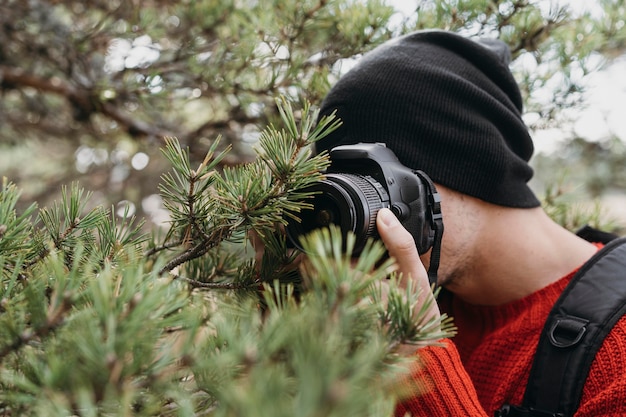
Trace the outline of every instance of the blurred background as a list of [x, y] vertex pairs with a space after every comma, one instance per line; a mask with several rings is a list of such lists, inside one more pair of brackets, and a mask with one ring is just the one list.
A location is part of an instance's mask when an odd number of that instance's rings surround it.
[[34, 202], [46, 207], [59, 198], [62, 187], [75, 181], [94, 194], [90, 203], [129, 211], [147, 219], [149, 227], [164, 225], [169, 220], [158, 192], [161, 174], [170, 168], [160, 153], [164, 137], [176, 136], [199, 163], [215, 138], [222, 137], [221, 146], [232, 145], [233, 150], [223, 164], [232, 165], [250, 161], [260, 130], [278, 120], [274, 99], [282, 94], [295, 102], [319, 103], [334, 81], [353, 65], [360, 55], [393, 36], [423, 28], [447, 28], [470, 36], [497, 37], [509, 43], [514, 59], [512, 67], [525, 96], [527, 122], [535, 139], [537, 153], [531, 162], [537, 173], [531, 184], [542, 198], [601, 212], [601, 217], [626, 225], [626, 7], [623, 0], [569, 1], [427, 0], [230, 0], [144, 1], [0, 0], [0, 175], [22, 188], [22, 207]]

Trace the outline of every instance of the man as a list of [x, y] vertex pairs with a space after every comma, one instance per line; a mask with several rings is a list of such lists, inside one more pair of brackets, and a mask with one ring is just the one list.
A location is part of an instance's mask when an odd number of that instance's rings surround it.
[[[505, 44], [498, 41], [474, 41], [445, 31], [422, 31], [386, 43], [369, 53], [333, 87], [321, 106], [322, 116], [336, 111], [343, 124], [341, 128], [316, 144], [318, 152], [338, 145], [365, 142], [384, 142], [406, 166], [424, 171], [436, 184], [440, 194], [445, 227], [438, 280], [446, 291], [438, 306], [454, 318], [459, 333], [443, 347], [428, 347], [417, 351], [414, 378], [428, 389], [399, 404], [396, 415], [410, 414], [428, 416], [490, 416], [504, 404], [521, 404], [539, 336], [551, 308], [577, 269], [598, 251], [599, 245], [589, 243], [559, 226], [546, 215], [527, 183], [533, 173], [528, 163], [533, 151], [532, 141], [522, 118], [522, 97], [509, 68], [509, 51]], [[608, 335], [593, 362], [576, 416], [626, 415], [626, 319], [622, 318]], [[429, 266], [429, 254], [419, 257], [412, 238], [388, 209], [378, 212], [377, 228], [390, 254], [398, 261], [400, 270], [424, 288], [429, 288], [424, 265]]]

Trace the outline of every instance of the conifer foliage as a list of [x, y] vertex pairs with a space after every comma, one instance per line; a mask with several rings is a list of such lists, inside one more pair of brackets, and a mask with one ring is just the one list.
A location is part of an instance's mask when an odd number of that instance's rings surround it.
[[[321, 171], [328, 163], [326, 155], [311, 156], [310, 145], [340, 123], [331, 117], [316, 125], [317, 113], [307, 105], [297, 113], [285, 100], [278, 101], [283, 126], [264, 129], [254, 162], [221, 170], [216, 167], [229, 150], [218, 152], [217, 140], [199, 167], [192, 167], [186, 150], [172, 137], [162, 151], [173, 169], [161, 179], [161, 194], [171, 214], [171, 227], [164, 236], [145, 234], [142, 222], [125, 213], [90, 206], [90, 194], [75, 184], [63, 190], [61, 201], [49, 208], [30, 207], [18, 214], [16, 206], [21, 191], [3, 178], [0, 198], [0, 415], [9, 416], [316, 416], [390, 416], [399, 393], [393, 386], [403, 368], [397, 349], [400, 344], [429, 344], [454, 332], [449, 319], [425, 320], [423, 312], [414, 308], [417, 295], [411, 288], [400, 290], [394, 278], [392, 260], [385, 258], [382, 243], [371, 240], [357, 261], [346, 254], [355, 241], [332, 228], [311, 234], [303, 243], [307, 258], [296, 263], [296, 254], [288, 250], [282, 227], [308, 205], [304, 188], [322, 177]], [[251, 235], [266, 246], [261, 258], [250, 245]]]

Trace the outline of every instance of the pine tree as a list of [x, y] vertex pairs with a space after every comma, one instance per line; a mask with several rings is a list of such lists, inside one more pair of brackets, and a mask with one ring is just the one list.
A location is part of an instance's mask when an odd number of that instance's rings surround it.
[[[524, 94], [526, 108], [532, 128], [556, 127], [562, 129], [574, 124], [562, 110], [580, 109], [586, 78], [626, 51], [626, 11], [623, 0], [589, 1], [574, 9], [568, 2], [501, 0], [404, 0], [394, 3], [383, 0], [218, 0], [166, 1], [4, 0], [0, 2], [0, 171], [22, 189], [21, 208], [35, 201], [47, 206], [59, 198], [60, 187], [76, 180], [93, 192], [92, 203], [107, 206], [126, 200], [134, 205], [137, 214], [151, 222], [149, 212], [143, 212], [143, 199], [157, 195], [156, 179], [169, 167], [159, 153], [163, 136], [175, 136], [197, 166], [216, 136], [222, 135], [221, 148], [233, 146], [223, 164], [238, 164], [255, 156], [249, 149], [263, 127], [280, 121], [274, 99], [280, 94], [318, 104], [338, 77], [362, 54], [394, 36], [417, 29], [443, 28], [474, 37], [497, 37], [507, 42], [514, 56], [512, 68]], [[598, 191], [620, 179], [618, 175], [604, 175], [600, 182], [583, 163], [575, 170]], [[601, 157], [606, 172], [620, 173], [625, 151], [613, 146], [611, 152], [616, 158]], [[415, 7], [405, 18], [395, 13], [392, 3]], [[149, 158], [150, 163], [135, 170], [132, 157]], [[555, 172], [551, 167], [544, 179], [550, 182]]]
[[[381, 416], [390, 415], [400, 394], [395, 385], [405, 360], [398, 353], [399, 344], [429, 345], [455, 331], [449, 319], [425, 320], [424, 310], [415, 311], [417, 293], [410, 287], [401, 291], [381, 242], [371, 239], [357, 260], [350, 256], [355, 236], [345, 238], [335, 227], [314, 232], [302, 241], [308, 257], [295, 268], [293, 251], [289, 252], [282, 228], [308, 206], [306, 187], [321, 178], [321, 171], [328, 163], [326, 154], [311, 156], [311, 144], [340, 123], [331, 117], [316, 124], [317, 112], [305, 104], [298, 117], [286, 100], [277, 101], [283, 127], [269, 126], [262, 135], [254, 162], [221, 170], [216, 168], [229, 150], [218, 152], [218, 140], [198, 167], [192, 168], [188, 153], [175, 138], [170, 138], [162, 152], [173, 168], [162, 179], [160, 190], [172, 217], [170, 230], [163, 237], [144, 235], [141, 222], [127, 214], [88, 205], [90, 195], [76, 184], [63, 190], [61, 201], [50, 208], [31, 207], [17, 214], [18, 188], [4, 179], [0, 196], [0, 264], [2, 275], [0, 302], [0, 414], [8, 416], [130, 416]], [[257, 260], [248, 240], [253, 232], [266, 246], [262, 259]]]

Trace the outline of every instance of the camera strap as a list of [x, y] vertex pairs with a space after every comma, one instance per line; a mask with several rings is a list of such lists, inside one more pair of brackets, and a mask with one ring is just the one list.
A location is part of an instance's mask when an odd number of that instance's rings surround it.
[[437, 274], [440, 261], [441, 245], [441, 241], [444, 229], [441, 207], [441, 198], [433, 182], [427, 174], [419, 170], [414, 170], [414, 172], [422, 181], [427, 188], [428, 196], [428, 209], [427, 214], [433, 236], [433, 242], [430, 259], [430, 263], [428, 271], [428, 276], [430, 284], [433, 289], [437, 286]]

